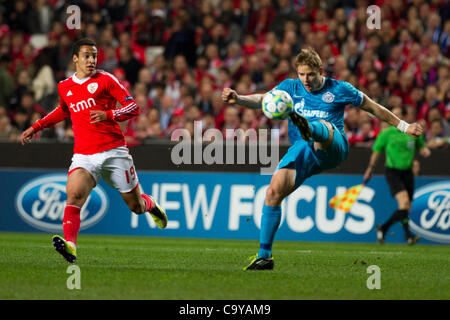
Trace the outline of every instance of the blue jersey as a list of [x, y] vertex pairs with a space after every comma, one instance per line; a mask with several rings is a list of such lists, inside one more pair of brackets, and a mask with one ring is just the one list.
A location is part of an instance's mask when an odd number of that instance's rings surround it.
[[[324, 78], [324, 83], [321, 89], [311, 92], [307, 91], [298, 77], [297, 79], [287, 79], [281, 82], [275, 89], [278, 90], [283, 90], [289, 93], [293, 99], [294, 111], [301, 115], [310, 121], [315, 121], [322, 119], [333, 124], [342, 134], [345, 138], [344, 125], [344, 114], [345, 106], [349, 104], [356, 106], [360, 106], [363, 99], [363, 93], [349, 83], [344, 81], [340, 81], [330, 78]], [[302, 138], [299, 131], [289, 118], [289, 138], [292, 143]]]

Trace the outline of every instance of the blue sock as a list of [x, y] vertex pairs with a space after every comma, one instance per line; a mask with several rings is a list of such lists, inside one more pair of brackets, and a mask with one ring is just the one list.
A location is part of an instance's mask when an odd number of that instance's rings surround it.
[[312, 133], [312, 136], [314, 141], [321, 142], [327, 141], [329, 138], [329, 132], [328, 128], [325, 124], [320, 121], [314, 121], [309, 123]]
[[275, 234], [279, 226], [281, 219], [281, 206], [270, 206], [264, 205], [262, 211], [261, 225], [260, 236], [260, 248], [258, 253], [258, 257], [266, 258], [270, 258], [272, 251], [272, 246], [274, 239]]

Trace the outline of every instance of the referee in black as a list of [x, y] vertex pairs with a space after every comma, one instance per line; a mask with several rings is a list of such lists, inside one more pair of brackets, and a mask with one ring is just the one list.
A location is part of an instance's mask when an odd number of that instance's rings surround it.
[[[401, 222], [404, 230], [406, 240], [409, 245], [413, 245], [419, 240], [419, 236], [413, 236], [410, 231], [408, 222], [414, 191], [414, 175], [412, 170], [415, 153], [417, 149], [422, 157], [428, 157], [431, 153], [424, 141], [423, 135], [417, 138], [411, 137], [401, 132], [392, 126], [383, 130], [378, 135], [372, 148], [373, 152], [364, 176], [366, 182], [372, 177], [374, 167], [381, 153], [386, 152], [385, 176], [391, 192], [398, 204], [398, 208], [385, 223], [377, 226], [377, 239], [380, 244], [384, 243], [386, 234], [389, 228], [396, 222]], [[406, 107], [396, 107], [391, 111], [407, 123], [414, 122], [414, 112], [407, 112]]]

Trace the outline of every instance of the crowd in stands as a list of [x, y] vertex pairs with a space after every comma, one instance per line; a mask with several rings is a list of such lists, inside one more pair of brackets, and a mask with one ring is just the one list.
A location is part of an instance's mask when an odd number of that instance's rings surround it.
[[[140, 116], [121, 124], [129, 146], [138, 145], [154, 139], [170, 139], [174, 130], [184, 128], [194, 136], [195, 124], [201, 124], [203, 131], [210, 128], [221, 130], [227, 139], [227, 129], [256, 130], [277, 128], [280, 141], [287, 141], [287, 121], [270, 121], [260, 111], [226, 105], [220, 97], [223, 87], [232, 87], [240, 94], [264, 93], [283, 80], [297, 77], [292, 61], [302, 47], [313, 47], [323, 59], [325, 75], [349, 82], [387, 108], [401, 107], [425, 128], [425, 137], [429, 148], [447, 148], [450, 144], [450, 6], [446, 0], [380, 0], [374, 2], [380, 9], [380, 29], [370, 29], [367, 25], [369, 2], [364, 0], [325, 1], [283, 0], [129, 0], [85, 0], [81, 1], [39, 0], [0, 1], [0, 140], [16, 141], [22, 131], [52, 110], [58, 103], [57, 84], [74, 73], [71, 44], [79, 38], [88, 37], [96, 41], [98, 48], [98, 68], [113, 74], [124, 83], [136, 100], [141, 110]], [[386, 125], [356, 107], [347, 106], [345, 113], [345, 130], [351, 145], [370, 147], [377, 135]], [[39, 133], [38, 139], [56, 139], [60, 141], [72, 141], [73, 135], [69, 119]], [[75, 17], [67, 15], [67, 7], [74, 4], [80, 8], [80, 29], [69, 29], [66, 21]]]

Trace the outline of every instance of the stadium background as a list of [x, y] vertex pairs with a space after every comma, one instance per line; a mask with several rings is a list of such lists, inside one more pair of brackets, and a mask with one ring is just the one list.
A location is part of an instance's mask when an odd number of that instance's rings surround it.
[[[99, 52], [98, 67], [114, 74], [125, 83], [141, 108], [141, 116], [121, 124], [144, 188], [149, 190], [166, 182], [174, 193], [167, 200], [173, 207], [167, 211], [180, 225], [165, 233], [154, 228], [132, 229], [133, 219], [108, 186], [101, 184], [109, 200], [108, 209], [101, 221], [81, 232], [89, 233], [257, 239], [257, 215], [249, 215], [252, 199], [263, 186], [269, 184], [269, 176], [259, 176], [258, 167], [249, 165], [175, 166], [169, 161], [171, 147], [170, 136], [175, 129], [184, 128], [193, 133], [193, 121], [202, 121], [203, 128], [232, 129], [278, 129], [283, 152], [287, 147], [287, 122], [271, 122], [258, 111], [228, 107], [222, 102], [220, 94], [223, 87], [231, 86], [241, 94], [265, 92], [284, 79], [296, 76], [291, 67], [293, 59], [300, 48], [311, 45], [323, 58], [326, 75], [349, 82], [388, 108], [403, 105], [424, 125], [427, 144], [433, 151], [430, 159], [418, 159], [417, 187], [438, 181], [445, 185], [449, 178], [450, 92], [449, 54], [450, 10], [447, 1], [310, 1], [175, 1], [0, 1], [0, 99], [1, 179], [14, 182], [9, 185], [2, 184], [2, 200], [9, 205], [2, 210], [0, 228], [4, 231], [49, 231], [27, 223], [18, 212], [18, 194], [35, 179], [54, 174], [64, 176], [70, 160], [72, 135], [70, 120], [40, 133], [35, 143], [22, 148], [16, 141], [23, 130], [53, 109], [57, 103], [56, 84], [74, 73], [71, 57], [71, 45], [76, 39], [86, 36], [97, 40]], [[309, 200], [292, 209], [294, 220], [311, 216], [314, 226], [307, 231], [293, 227], [280, 229], [279, 239], [371, 242], [375, 237], [374, 226], [385, 219], [396, 208], [382, 176], [375, 177], [371, 187], [375, 194], [361, 202], [372, 208], [374, 220], [369, 230], [352, 233], [342, 226], [333, 231], [317, 228], [317, 212], [321, 210], [324, 220], [337, 221], [340, 214], [322, 207], [336, 193], [338, 188], [360, 183], [373, 141], [384, 125], [364, 112], [349, 106], [345, 114], [345, 129], [352, 147], [349, 158], [343, 166], [322, 177], [314, 177], [304, 185], [313, 191]], [[215, 182], [226, 192], [226, 202], [219, 201], [213, 219], [208, 220], [208, 209], [200, 204], [196, 217], [193, 210], [195, 193], [203, 183], [209, 202], [213, 197]], [[367, 6], [376, 3], [381, 9], [381, 28], [372, 30], [366, 28]], [[81, 8], [81, 29], [69, 30], [66, 25], [67, 7], [73, 3]], [[246, 194], [237, 210], [230, 210], [232, 186], [246, 186], [241, 191]], [[398, 225], [388, 239], [394, 242], [404, 241]], [[183, 192], [183, 185], [189, 186], [191, 211], [187, 210]], [[363, 223], [364, 219], [355, 212], [344, 219]], [[229, 225], [232, 211], [237, 214], [238, 230]], [[448, 238], [449, 226], [439, 231]], [[327, 193], [318, 201], [320, 187]], [[376, 172], [382, 174], [382, 162]], [[210, 220], [213, 228], [204, 227]], [[223, 172], [240, 172], [232, 176]], [[229, 227], [215, 230], [216, 225]]]

